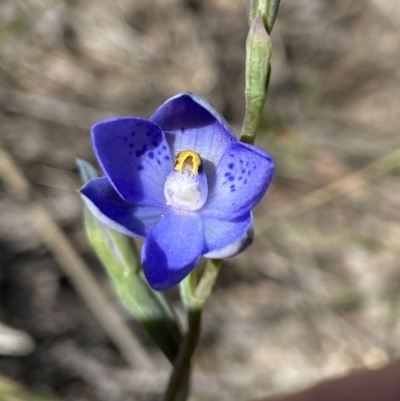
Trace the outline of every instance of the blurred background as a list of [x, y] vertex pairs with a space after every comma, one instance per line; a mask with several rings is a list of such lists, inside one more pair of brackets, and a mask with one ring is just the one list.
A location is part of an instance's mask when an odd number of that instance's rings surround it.
[[[400, 3], [396, 0], [283, 0], [272, 36], [273, 54], [271, 86], [258, 141], [277, 159], [277, 176], [270, 190], [255, 211], [257, 236], [251, 249], [225, 263], [215, 292], [204, 313], [203, 334], [195, 360], [193, 400], [221, 400], [244, 399], [303, 388], [325, 378], [342, 375], [357, 367], [379, 368], [400, 355], [400, 21]], [[0, 0], [0, 142], [0, 270], [0, 373], [54, 399], [90, 401], [155, 400], [166, 382], [169, 365], [116, 300], [106, 276], [87, 243], [82, 226], [82, 205], [77, 193], [80, 183], [75, 162], [77, 156], [95, 163], [89, 136], [90, 126], [99, 119], [117, 115], [149, 116], [160, 104], [173, 95], [188, 90], [207, 96], [238, 133], [244, 113], [244, 75], [245, 43], [248, 27], [244, 0]], [[139, 363], [131, 371], [127, 366], [123, 346], [116, 347], [110, 335], [114, 327], [104, 330], [79, 294], [68, 271], [70, 244], [77, 250], [81, 265], [95, 276], [102, 292], [132, 337], [149, 355], [145, 370]], [[175, 289], [168, 294], [183, 318]]]

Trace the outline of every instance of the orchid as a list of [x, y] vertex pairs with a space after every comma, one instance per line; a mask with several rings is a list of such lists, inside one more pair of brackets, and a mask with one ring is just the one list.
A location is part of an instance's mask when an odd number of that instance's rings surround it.
[[274, 163], [272, 157], [261, 148], [239, 142], [226, 122], [205, 98], [189, 93], [184, 93], [169, 99], [147, 120], [134, 117], [120, 117], [101, 121], [92, 127], [92, 137], [94, 150], [105, 177], [92, 179], [80, 191], [89, 209], [102, 223], [128, 236], [145, 238], [141, 253], [141, 257], [144, 274], [150, 286], [156, 290], [165, 290], [177, 284], [189, 274], [202, 255], [211, 258], [224, 258], [233, 256], [242, 251], [253, 241], [253, 219], [251, 209], [259, 202], [271, 183], [274, 173]]

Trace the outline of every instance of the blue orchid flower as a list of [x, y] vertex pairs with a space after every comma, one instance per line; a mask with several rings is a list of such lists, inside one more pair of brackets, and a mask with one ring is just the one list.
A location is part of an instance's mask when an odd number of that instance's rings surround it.
[[179, 283], [195, 266], [201, 255], [211, 258], [224, 258], [236, 255], [252, 243], [253, 235], [253, 220], [251, 210], [268, 189], [274, 174], [274, 162], [271, 156], [260, 148], [239, 142], [226, 122], [205, 98], [189, 93], [184, 93], [169, 99], [147, 120], [141, 118], [123, 117], [105, 120], [93, 125], [92, 136], [94, 150], [106, 177], [91, 180], [80, 191], [89, 209], [101, 222], [126, 235], [146, 238], [141, 253], [144, 274], [151, 287], [156, 290], [165, 290]]

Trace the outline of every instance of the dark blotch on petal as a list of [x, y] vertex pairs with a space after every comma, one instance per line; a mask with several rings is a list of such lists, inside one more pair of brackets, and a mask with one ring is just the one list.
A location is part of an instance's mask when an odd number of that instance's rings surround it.
[[228, 179], [230, 181], [234, 181], [235, 177], [233, 176], [229, 176]]
[[144, 155], [145, 151], [146, 153], [147, 148], [147, 144], [144, 144], [142, 148], [137, 151], [136, 152], [136, 156], [139, 157], [143, 155]]
[[139, 165], [138, 164], [137, 169], [140, 171], [144, 170], [144, 166], [143, 165]]
[[150, 159], [153, 159], [154, 157], [154, 152], [152, 151], [150, 151], [148, 155]]
[[230, 163], [229, 165], [228, 163], [228, 167], [231, 169], [235, 168], [234, 167], [234, 163]]

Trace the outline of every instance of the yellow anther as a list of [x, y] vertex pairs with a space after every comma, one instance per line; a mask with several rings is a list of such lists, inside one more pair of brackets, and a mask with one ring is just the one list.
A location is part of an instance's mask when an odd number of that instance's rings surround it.
[[199, 154], [193, 151], [187, 150], [182, 151], [177, 155], [175, 164], [174, 169], [179, 172], [186, 171], [196, 174], [198, 173], [200, 167], [202, 162], [201, 158]]

